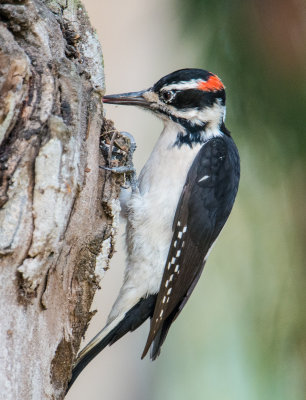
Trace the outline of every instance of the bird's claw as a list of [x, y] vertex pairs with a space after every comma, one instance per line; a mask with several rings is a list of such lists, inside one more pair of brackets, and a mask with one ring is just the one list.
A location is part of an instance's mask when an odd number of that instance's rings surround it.
[[110, 171], [116, 174], [129, 174], [136, 173], [135, 169], [133, 166], [129, 166], [127, 165], [125, 166], [113, 167], [99, 166], [100, 168], [105, 170]]
[[[126, 165], [115, 167], [117, 166], [111, 167], [101, 166], [99, 167], [103, 169], [111, 172], [117, 174], [125, 174], [125, 181], [128, 182], [128, 185], [122, 185], [122, 187], [126, 189], [131, 186], [132, 192], [138, 191], [138, 183], [137, 178], [136, 171], [133, 164], [133, 154], [136, 148], [136, 144], [135, 140], [132, 135], [127, 132], [120, 132], [120, 135], [127, 138], [130, 143], [126, 157], [127, 158]], [[114, 145], [114, 141], [115, 137], [114, 137], [109, 145], [103, 142], [100, 146], [102, 151], [106, 152], [105, 149], [107, 149], [108, 158], [108, 162], [111, 163], [114, 155], [115, 160], [117, 154], [123, 155], [122, 154], [126, 153], [126, 152]]]

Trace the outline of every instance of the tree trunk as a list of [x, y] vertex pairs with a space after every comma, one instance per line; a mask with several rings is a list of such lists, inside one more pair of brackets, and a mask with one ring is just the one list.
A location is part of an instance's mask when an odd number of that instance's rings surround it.
[[99, 166], [104, 162], [98, 147], [103, 125], [103, 113], [101, 99], [104, 89], [103, 64], [101, 48], [81, 3], [76, 0], [2, 0], [0, 4], [0, 291], [0, 399], [61, 399], [71, 371], [72, 363], [92, 314], [89, 310], [95, 293], [113, 250], [119, 206], [117, 198], [120, 181], [107, 172], [107, 180]]

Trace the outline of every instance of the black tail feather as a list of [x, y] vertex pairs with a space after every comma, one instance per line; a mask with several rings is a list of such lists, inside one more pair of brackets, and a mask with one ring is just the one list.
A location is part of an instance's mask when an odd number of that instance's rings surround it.
[[161, 347], [163, 344], [167, 336], [170, 327], [176, 316], [175, 312], [169, 315], [169, 316], [165, 321], [157, 333], [153, 341], [150, 352], [150, 357], [153, 361], [160, 355]]
[[[181, 302], [176, 309], [174, 309], [172, 313], [168, 316], [154, 338], [152, 347], [151, 348], [150, 356], [153, 361], [160, 355], [161, 348], [167, 336], [169, 329], [171, 325], [178, 316], [184, 307], [188, 300], [198, 281], [200, 277], [204, 267], [205, 261], [204, 262], [201, 269], [198, 274], [195, 278], [190, 287], [188, 291]], [[144, 359], [145, 352], [142, 357]]]
[[83, 370], [97, 354], [98, 355], [106, 346], [111, 345], [125, 335], [128, 331], [133, 331], [139, 327], [147, 318], [152, 317], [155, 305], [157, 295], [151, 295], [146, 298], [142, 298], [132, 309], [128, 311], [122, 320], [99, 342], [80, 359], [75, 366], [72, 371], [72, 376], [68, 384], [66, 394], [70, 389], [72, 385]]

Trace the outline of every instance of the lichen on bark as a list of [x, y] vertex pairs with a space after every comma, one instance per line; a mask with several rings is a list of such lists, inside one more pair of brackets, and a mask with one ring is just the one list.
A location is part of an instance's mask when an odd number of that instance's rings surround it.
[[93, 298], [113, 251], [119, 210], [117, 199], [122, 179], [100, 169], [99, 165], [105, 162], [99, 149], [100, 135], [105, 135], [101, 97], [104, 91], [102, 52], [96, 35], [90, 24], [83, 6], [79, 1], [6, 0], [0, 3], [0, 266], [0, 316], [1, 322], [0, 337], [2, 345], [0, 351], [0, 399], [62, 399], [74, 358], [83, 335], [93, 314], [90, 309]]

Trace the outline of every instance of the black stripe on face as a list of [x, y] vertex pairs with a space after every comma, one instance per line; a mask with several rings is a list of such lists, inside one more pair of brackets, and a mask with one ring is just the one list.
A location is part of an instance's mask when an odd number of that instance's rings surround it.
[[194, 89], [190, 89], [188, 90], [177, 91], [175, 95], [172, 100], [167, 104], [171, 104], [174, 107], [179, 110], [188, 109], [200, 109], [213, 106], [217, 99], [221, 99], [220, 105], [225, 106], [225, 90], [207, 92], [202, 90]]

